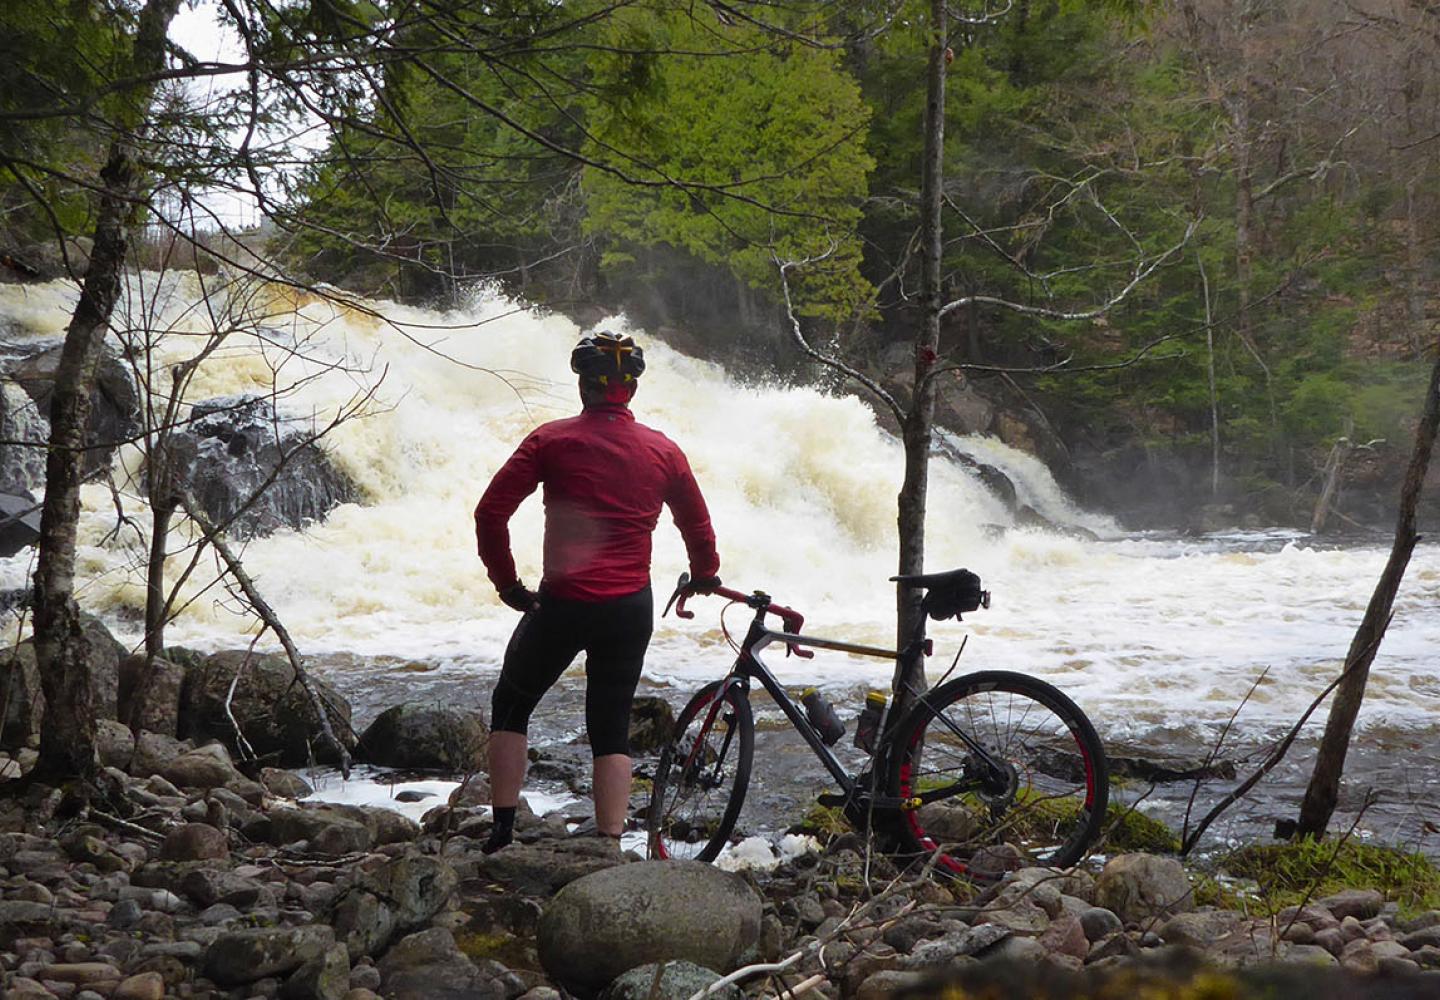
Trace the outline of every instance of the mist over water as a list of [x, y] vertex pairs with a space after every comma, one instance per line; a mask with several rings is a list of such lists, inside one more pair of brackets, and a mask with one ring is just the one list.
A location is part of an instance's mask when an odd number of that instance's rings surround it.
[[[333, 459], [359, 486], [364, 500], [338, 508], [320, 525], [247, 543], [244, 562], [303, 649], [332, 663], [419, 662], [436, 668], [405, 680], [411, 693], [443, 698], [446, 684], [492, 679], [515, 618], [496, 598], [475, 555], [472, 509], [489, 478], [531, 427], [579, 409], [567, 356], [580, 331], [564, 317], [540, 315], [494, 293], [479, 293], [466, 309], [445, 313], [371, 302], [389, 321], [274, 288], [254, 299], [276, 348], [228, 344], [204, 365], [192, 399], [267, 390], [275, 365], [282, 381], [314, 378], [283, 405], [320, 422], [384, 371], [373, 414], [340, 426], [326, 442]], [[1099, 541], [1012, 527], [1013, 517], [974, 475], [938, 448], [931, 475], [927, 568], [968, 566], [994, 591], [994, 608], [931, 629], [937, 645], [931, 676], [945, 671], [963, 633], [971, 635], [960, 669], [1009, 668], [1041, 675], [1074, 696], [1110, 740], [1204, 739], [1219, 729], [1268, 668], [1237, 722], [1243, 732], [1268, 733], [1294, 720], [1337, 671], [1387, 553], [1379, 547], [1333, 548], [1293, 532], [1251, 532], [1194, 539], [1126, 535], [1110, 518], [1075, 508], [1039, 461], [992, 439], [950, 437], [945, 444], [1006, 471], [1022, 501], [1057, 523], [1098, 533]], [[674, 353], [642, 330], [634, 330], [650, 363], [633, 409], [684, 447], [712, 510], [727, 585], [765, 591], [806, 614], [808, 631], [872, 644], [892, 645], [895, 501], [902, 470], [902, 450], [859, 401], [807, 388], [739, 384], [716, 366]], [[1387, 732], [1425, 733], [1440, 716], [1440, 547], [1417, 548], [1368, 691], [1362, 723]], [[114, 620], [121, 636], [137, 642], [145, 539], [128, 527], [114, 540], [115, 508], [107, 486], [86, 487], [79, 565], [82, 603]], [[686, 690], [724, 671], [729, 656], [714, 599], [694, 601], [695, 620], [659, 620], [646, 673], [657, 684]], [[58, 336], [75, 301], [73, 289], [57, 284], [0, 287], [0, 328], [13, 323], [12, 341]], [[777, 657], [773, 665], [784, 681], [824, 683], [857, 709], [859, 688], [888, 685], [890, 665], [821, 652], [813, 662]], [[217, 649], [247, 642], [253, 625], [213, 590], [199, 596], [168, 633], [169, 643]], [[128, 308], [136, 321], [142, 308], [179, 331], [204, 329], [192, 283], [132, 278]], [[511, 521], [517, 564], [528, 583], [539, 582], [542, 511], [538, 492]], [[653, 577], [662, 599], [686, 564], [681, 539], [665, 515], [655, 538]], [[144, 525], [139, 449], [128, 447], [116, 459], [129, 513]], [[299, 342], [323, 358], [369, 367], [366, 377], [287, 358], [277, 346]], [[24, 586], [31, 556], [0, 561], [0, 587]], [[193, 353], [195, 339], [175, 335], [163, 344], [156, 368]], [[725, 618], [733, 633], [746, 627], [742, 610]]]

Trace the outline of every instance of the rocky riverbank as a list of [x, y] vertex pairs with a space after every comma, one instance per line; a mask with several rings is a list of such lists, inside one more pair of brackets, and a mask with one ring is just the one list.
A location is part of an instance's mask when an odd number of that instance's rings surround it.
[[1178, 860], [1143, 854], [1113, 856], [1097, 874], [1026, 869], [984, 889], [894, 870], [852, 833], [766, 872], [729, 873], [692, 862], [643, 862], [599, 838], [573, 835], [563, 815], [521, 814], [518, 843], [490, 857], [478, 851], [489, 828], [488, 811], [463, 794], [429, 811], [420, 825], [387, 808], [295, 803], [304, 788], [291, 772], [267, 771], [257, 783], [237, 772], [222, 746], [213, 744], [177, 756], [160, 775], [138, 776], [108, 767], [94, 796], [38, 785], [0, 800], [0, 953], [5, 997], [140, 1000], [171, 998], [325, 1000], [603, 997], [685, 997], [739, 968], [750, 967], [719, 995], [771, 995], [785, 986], [832, 998], [925, 995], [959, 979], [1009, 985], [1007, 995], [1067, 995], [1058, 985], [1126, 973], [1176, 987], [1202, 975], [1305, 984], [1314, 995], [1360, 996], [1371, 983], [1391, 996], [1435, 996], [1440, 989], [1440, 911], [1405, 914], [1375, 891], [1350, 890], [1261, 918], [1196, 904], [1191, 881]]

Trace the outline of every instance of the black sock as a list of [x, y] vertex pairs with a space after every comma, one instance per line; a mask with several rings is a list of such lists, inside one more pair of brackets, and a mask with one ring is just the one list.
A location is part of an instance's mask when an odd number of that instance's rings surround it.
[[513, 828], [517, 807], [493, 807], [493, 814], [494, 823], [488, 839], [481, 849], [484, 854], [491, 854], [503, 848], [511, 843], [513, 838]]

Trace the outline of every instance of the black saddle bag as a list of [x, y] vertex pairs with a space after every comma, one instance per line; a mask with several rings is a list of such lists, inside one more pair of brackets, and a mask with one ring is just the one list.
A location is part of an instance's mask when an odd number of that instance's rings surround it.
[[964, 569], [949, 574], [947, 579], [938, 582], [928, 590], [921, 607], [929, 617], [938, 621], [960, 616], [964, 612], [970, 612], [980, 607], [985, 597], [979, 575]]

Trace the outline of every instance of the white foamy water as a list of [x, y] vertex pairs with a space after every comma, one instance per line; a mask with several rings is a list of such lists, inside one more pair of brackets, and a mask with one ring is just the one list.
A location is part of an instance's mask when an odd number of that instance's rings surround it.
[[[244, 562], [307, 654], [345, 653], [443, 664], [446, 678], [493, 675], [515, 618], [496, 598], [475, 555], [472, 509], [488, 480], [529, 428], [578, 410], [567, 355], [580, 331], [564, 318], [539, 315], [497, 296], [481, 296], [466, 310], [443, 313], [372, 302], [389, 322], [311, 298], [300, 305], [275, 289], [257, 298], [274, 341], [305, 341], [319, 358], [368, 364], [372, 375], [323, 371], [318, 362], [285, 362], [281, 381], [316, 376], [285, 405], [322, 421], [386, 368], [373, 415], [343, 425], [327, 440], [334, 459], [364, 494], [303, 533], [285, 532], [247, 544]], [[964, 565], [980, 573], [995, 596], [993, 609], [935, 627], [934, 676], [945, 670], [963, 632], [972, 634], [961, 669], [1006, 668], [1034, 672], [1070, 692], [1108, 735], [1219, 726], [1267, 667], [1271, 671], [1240, 719], [1242, 727], [1270, 727], [1292, 720], [1336, 673], [1386, 555], [1380, 548], [1326, 549], [1295, 533], [1221, 536], [1195, 540], [1125, 538], [1108, 518], [1076, 509], [1039, 462], [996, 441], [970, 438], [949, 443], [1010, 474], [1021, 500], [1058, 522], [1095, 531], [1110, 540], [1088, 541], [1025, 529], [995, 537], [982, 526], [1012, 524], [1012, 517], [972, 474], [941, 454], [932, 465], [927, 565], [936, 570]], [[739, 385], [714, 366], [681, 355], [638, 330], [650, 364], [634, 407], [639, 419], [667, 433], [686, 450], [711, 507], [728, 585], [764, 589], [805, 613], [810, 632], [881, 645], [893, 639], [894, 505], [903, 467], [901, 450], [860, 402], [812, 389]], [[1416, 729], [1440, 717], [1440, 547], [1423, 544], [1415, 554], [1367, 694], [1366, 721]], [[116, 512], [107, 487], [87, 487], [80, 553], [81, 598], [135, 640], [144, 540], [130, 527], [112, 537]], [[729, 660], [716, 600], [695, 600], [696, 620], [660, 620], [646, 670], [651, 678], [686, 689], [723, 672]], [[193, 398], [265, 389], [283, 353], [236, 342], [205, 362]], [[252, 626], [212, 592], [200, 595], [167, 635], [170, 643], [217, 649], [246, 641]], [[38, 287], [0, 286], [0, 315], [43, 337], [63, 332], [75, 293], [60, 283]], [[854, 686], [887, 683], [890, 664], [822, 653], [814, 660], [774, 659], [782, 680]], [[180, 331], [204, 328], [192, 287], [182, 282], [157, 291], [147, 276], [143, 305]], [[539, 575], [542, 510], [537, 493], [512, 521], [517, 563], [532, 584]], [[655, 537], [654, 578], [662, 599], [685, 564], [682, 542], [666, 516]], [[140, 453], [131, 447], [117, 461], [130, 514], [145, 513], [135, 483]], [[22, 586], [31, 561], [25, 554], [0, 562], [0, 587]], [[176, 335], [157, 349], [157, 368], [189, 356], [195, 340]], [[742, 609], [726, 617], [732, 632], [744, 632]], [[138, 282], [131, 285], [132, 319], [142, 304]]]

